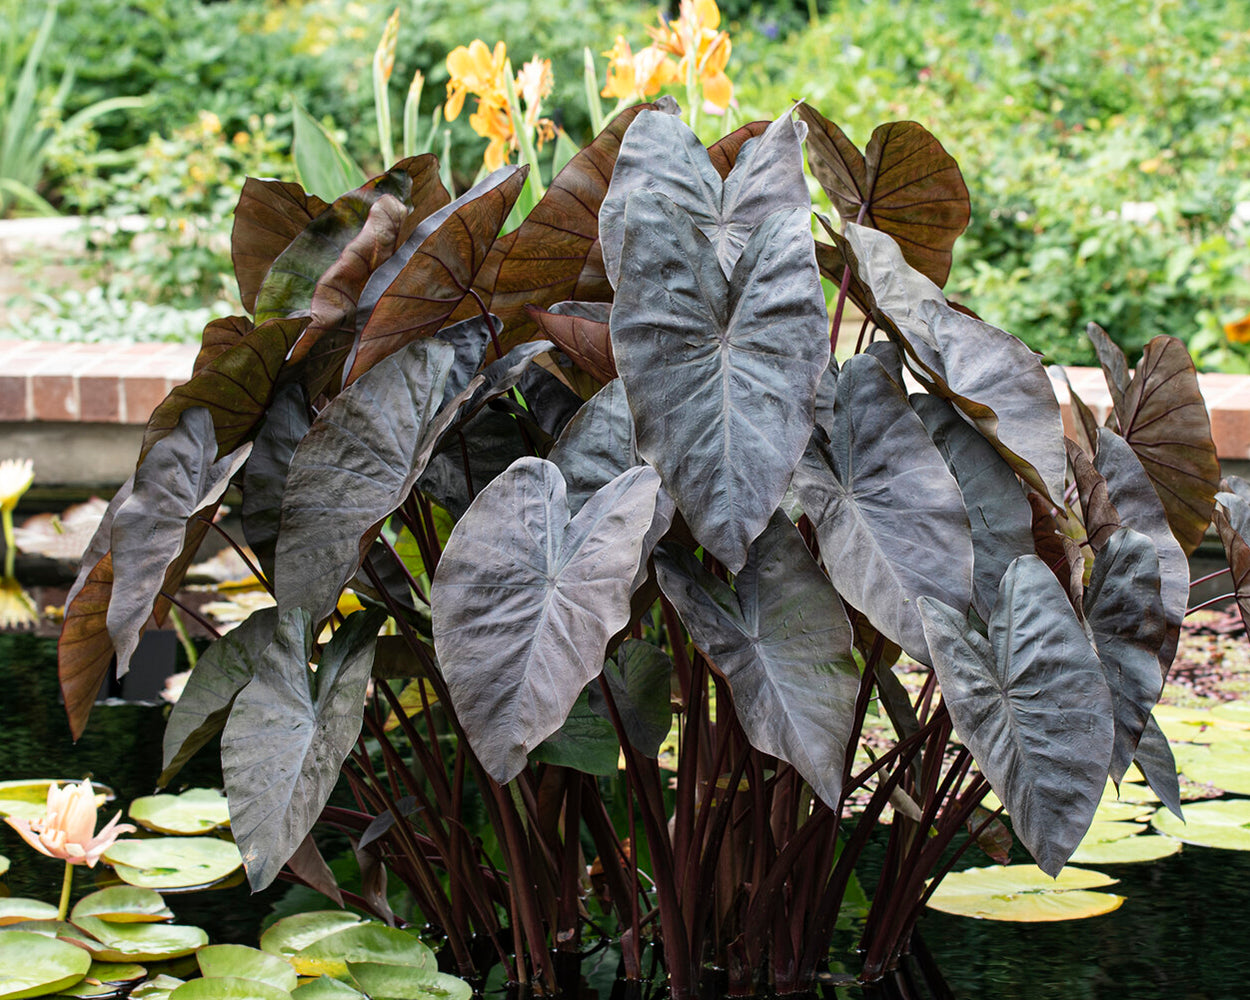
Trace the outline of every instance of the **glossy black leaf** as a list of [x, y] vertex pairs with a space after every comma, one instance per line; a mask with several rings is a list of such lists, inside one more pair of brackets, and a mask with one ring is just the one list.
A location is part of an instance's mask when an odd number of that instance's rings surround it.
[[968, 625], [962, 613], [929, 598], [920, 599], [924, 625], [943, 697], [955, 728], [1011, 817], [1014, 831], [1044, 871], [1055, 877], [1082, 839], [1091, 822], [1105, 786], [1114, 738], [1111, 697], [1098, 657], [1057, 579], [1037, 556], [1024, 556], [1012, 563], [1003, 579], [987, 639]]
[[222, 735], [222, 768], [233, 830], [251, 886], [255, 892], [271, 884], [289, 857], [296, 851], [318, 819], [338, 779], [342, 765], [359, 735], [377, 632], [386, 615], [379, 611], [359, 611], [346, 619], [323, 652], [315, 674], [308, 666], [312, 647], [312, 624], [305, 609], [295, 608], [280, 615], [274, 638], [249, 683], [239, 692]]
[[655, 557], [660, 588], [676, 608], [692, 639], [729, 683], [736, 713], [753, 747], [791, 763], [826, 803], [835, 808], [839, 805], [847, 748], [852, 736], [859, 677], [851, 649], [851, 627], [823, 571], [811, 557], [795, 526], [779, 511], [752, 546], [746, 564], [736, 576], [733, 589], [707, 572], [692, 554], [681, 548], [663, 549]]
[[713, 247], [687, 214], [665, 197], [643, 189], [630, 197], [619, 282], [610, 321], [613, 351], [635, 421], [639, 454], [656, 468], [698, 541], [734, 572], [742, 567], [750, 544], [763, 530], [785, 493], [787, 482], [811, 434], [816, 388], [829, 356], [826, 309], [813, 256], [806, 209], [774, 213], [753, 232], [728, 280]]
[[830, 434], [817, 430], [794, 475], [794, 487], [805, 512], [817, 528], [822, 560], [836, 589], [850, 605], [863, 611], [874, 627], [922, 663], [929, 660], [916, 599], [925, 594], [964, 610], [971, 602], [974, 553], [968, 517], [958, 485], [902, 391], [876, 359], [862, 354], [849, 359], [839, 372]]
[[638, 565], [643, 538], [652, 522], [659, 480], [653, 469], [641, 465], [624, 473], [595, 494], [571, 517], [562, 478], [555, 464], [539, 459], [523, 457], [483, 489], [448, 539], [431, 588], [434, 644], [459, 720], [484, 767], [499, 783], [510, 781], [524, 766], [529, 752], [562, 726], [581, 689], [602, 669], [607, 641], [630, 620], [630, 585]]
[[642, 111], [626, 131], [599, 217], [600, 237], [607, 276], [618, 287], [626, 249], [627, 207], [632, 194], [639, 191], [659, 192], [688, 214], [709, 242], [725, 275], [730, 275], [752, 232], [772, 213], [801, 208], [806, 219], [811, 201], [802, 170], [802, 143], [807, 127], [795, 123], [788, 112], [745, 145], [724, 182], [699, 138], [679, 117], [656, 111]]

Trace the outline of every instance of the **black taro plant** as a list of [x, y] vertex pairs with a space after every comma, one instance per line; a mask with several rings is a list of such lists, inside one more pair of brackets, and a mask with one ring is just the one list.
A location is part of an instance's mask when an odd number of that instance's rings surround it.
[[[668, 104], [630, 108], [568, 164], [518, 230], [500, 236], [525, 174], [507, 166], [453, 201], [429, 156], [413, 158], [328, 205], [288, 183], [248, 180], [236, 213], [233, 253], [246, 316], [210, 324], [194, 375], [154, 412], [134, 479], [115, 497], [68, 603], [59, 669], [72, 728], [79, 733], [113, 657], [122, 672], [150, 614], [161, 620], [229, 482], [242, 491], [242, 535], [275, 601], [207, 650], [168, 722], [164, 781], [218, 733], [234, 831], [256, 888], [283, 874], [391, 922], [386, 876], [403, 880], [420, 916], [446, 934], [446, 967], [472, 978], [501, 962], [508, 978], [544, 993], [575, 983], [586, 934], [614, 938], [622, 977], [640, 980], [661, 960], [675, 996], [812, 987], [863, 850], [887, 803], [893, 807], [885, 859], [863, 927], [864, 979], [878, 979], [900, 960], [931, 887], [970, 844], [1002, 859], [1011, 841], [1002, 818], [979, 804], [992, 787], [1016, 835], [1046, 872], [1057, 873], [1086, 832], [1108, 776], [1118, 782], [1134, 762], [1173, 810], [1179, 795], [1168, 743], [1151, 719], [1188, 601], [1187, 557], [1210, 521], [1219, 472], [1192, 366], [1177, 340], [1153, 341], [1134, 376], [1101, 331], [1094, 331], [1116, 403], [1109, 427], [1098, 427], [1077, 399], [1076, 441], [1066, 441], [1050, 380], [1035, 354], [942, 296], [953, 243], [968, 219], [967, 193], [953, 159], [915, 122], [880, 127], [863, 154], [812, 108], [744, 127], [706, 150]], [[362, 891], [340, 891], [310, 837], [318, 820], [348, 831], [361, 866]], [[855, 356], [834, 363], [822, 272], [867, 315]], [[811, 165], [846, 224], [813, 241], [803, 141]], [[855, 756], [868, 711], [887, 715], [896, 739], [864, 765]], [[1221, 493], [1221, 531], [1244, 538], [1244, 500]], [[890, 668], [905, 651], [928, 678], [914, 699]], [[341, 770], [352, 783], [357, 809], [326, 806]], [[368, 606], [344, 618], [337, 606], [347, 587]], [[1250, 558], [1243, 542], [1231, 557], [1244, 584]]]

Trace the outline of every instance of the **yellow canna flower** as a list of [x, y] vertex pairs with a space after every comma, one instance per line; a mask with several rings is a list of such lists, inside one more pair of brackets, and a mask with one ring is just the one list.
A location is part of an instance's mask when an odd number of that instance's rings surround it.
[[676, 73], [677, 80], [686, 79], [691, 70], [693, 59], [693, 74], [701, 85], [705, 99], [722, 110], [728, 107], [732, 98], [733, 86], [724, 71], [731, 51], [731, 43], [727, 32], [719, 31], [720, 13], [715, 0], [682, 0], [679, 17], [672, 21], [661, 20], [660, 26], [648, 29], [656, 48], [680, 58]]
[[618, 35], [612, 49], [602, 54], [609, 58], [606, 85], [600, 95], [604, 97], [613, 97], [623, 100], [634, 100], [654, 95], [665, 85], [677, 80], [677, 68], [665, 52], [654, 45], [650, 45], [634, 54], [624, 36]]
[[95, 797], [90, 781], [84, 780], [80, 785], [68, 784], [62, 789], [54, 783], [49, 787], [45, 815], [31, 822], [7, 815], [4, 820], [34, 849], [50, 857], [62, 859], [69, 865], [85, 864], [92, 867], [121, 834], [134, 832], [136, 828], [129, 824], [119, 824], [120, 810], [98, 834], [94, 833], [97, 816]]
[[470, 118], [470, 125], [478, 135], [490, 139], [484, 158], [485, 167], [492, 172], [508, 162], [511, 150], [516, 144], [515, 133], [506, 100], [498, 103], [483, 99], [479, 101], [478, 108]]
[[554, 86], [550, 59], [539, 59], [535, 54], [530, 61], [526, 62], [516, 76], [515, 85], [516, 92], [525, 105], [525, 118], [528, 125], [535, 126], [538, 122], [542, 99], [550, 95]]
[[31, 486], [34, 476], [32, 459], [8, 459], [0, 463], [0, 510], [12, 512], [20, 499]]
[[468, 47], [460, 46], [447, 55], [446, 64], [450, 77], [447, 86], [447, 99], [444, 112], [445, 119], [451, 121], [459, 116], [466, 95], [471, 93], [483, 100], [497, 99], [498, 103], [506, 104], [505, 92], [504, 70], [507, 59], [506, 46], [503, 41], [497, 42], [492, 52], [480, 39], [474, 39]]
[[1241, 319], [1225, 324], [1224, 329], [1226, 336], [1231, 342], [1238, 343], [1250, 343], [1250, 314]]

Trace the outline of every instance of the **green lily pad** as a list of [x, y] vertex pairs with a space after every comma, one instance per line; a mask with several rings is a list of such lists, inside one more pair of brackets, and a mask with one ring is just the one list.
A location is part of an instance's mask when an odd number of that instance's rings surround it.
[[1150, 821], [1157, 831], [1189, 844], [1233, 850], [1250, 850], [1250, 800], [1242, 799], [1200, 801], [1186, 804], [1184, 811], [1186, 822], [1182, 823], [1169, 813], [1160, 812]]
[[1211, 709], [1210, 714], [1222, 721], [1238, 723], [1250, 728], [1250, 702], [1242, 701], [1235, 701], [1222, 704]]
[[1026, 922], [1056, 921], [1086, 918], [1110, 912], [1120, 906], [1125, 897], [1091, 890], [1115, 884], [1117, 880], [1098, 872], [1070, 867], [1064, 868], [1056, 879], [1052, 879], [1033, 864], [968, 869], [948, 875], [927, 902], [930, 907], [945, 912], [981, 919]]
[[8, 858], [0, 854], [0, 876], [7, 872], [10, 866], [10, 862]]
[[38, 934], [45, 937], [58, 939], [70, 943], [74, 943], [85, 949], [96, 943], [90, 936], [68, 922], [51, 919], [49, 920], [31, 920], [9, 925], [4, 930], [9, 931], [18, 931]]
[[77, 926], [98, 940], [99, 944], [91, 948], [96, 960], [114, 962], [136, 962], [166, 960], [190, 954], [208, 943], [208, 936], [202, 929], [192, 926], [149, 923], [114, 923], [95, 917], [82, 917], [75, 922]]
[[1191, 781], [1202, 784], [1208, 784], [1225, 791], [1237, 794], [1250, 794], [1250, 744], [1222, 742], [1216, 742], [1205, 746], [1189, 743], [1178, 743], [1172, 748], [1182, 774]]
[[1105, 798], [1100, 803], [1094, 815], [1095, 822], [1104, 821], [1124, 822], [1141, 821], [1147, 820], [1156, 810], [1148, 804], [1128, 802]]
[[0, 1000], [40, 996], [58, 992], [77, 983], [84, 977], [91, 965], [91, 957], [86, 951], [66, 942], [39, 934], [21, 931], [7, 931], [0, 934]]
[[76, 922], [83, 917], [96, 917], [114, 923], [146, 923], [170, 921], [175, 915], [166, 905], [160, 894], [152, 890], [128, 885], [104, 888], [84, 897], [72, 908], [70, 919]]
[[144, 827], [162, 833], [178, 835], [190, 835], [206, 833], [220, 827], [228, 826], [230, 821], [228, 803], [224, 794], [216, 790], [195, 788], [177, 795], [165, 794], [142, 797], [134, 800], [129, 809], [129, 816]]
[[224, 944], [201, 948], [196, 957], [204, 978], [238, 978], [260, 981], [290, 993], [298, 984], [298, 978], [292, 966], [285, 960], [260, 950], [237, 944]]
[[1081, 843], [1087, 844], [1111, 842], [1127, 838], [1141, 833], [1147, 829], [1146, 824], [1127, 821], [1110, 821], [1094, 820]]
[[167, 890], [199, 888], [210, 885], [228, 876], [242, 865], [242, 859], [236, 846], [231, 842], [209, 837], [187, 838], [164, 837], [140, 840], [120, 840], [105, 852], [104, 859], [114, 866], [119, 878], [132, 885], [146, 888]]
[[136, 988], [129, 996], [129, 1000], [168, 1000], [174, 990], [183, 984], [183, 980], [162, 974]]
[[76, 1000], [106, 1000], [113, 997], [120, 997], [126, 994], [129, 984], [146, 976], [146, 969], [141, 965], [93, 962], [85, 978], [78, 983], [62, 991], [58, 996], [76, 998]]
[[176, 988], [170, 995], [170, 1000], [290, 1000], [292, 994], [287, 990], [278, 988], [268, 983], [242, 978], [224, 977], [195, 979], [189, 981]]
[[329, 975], [339, 979], [348, 975], [347, 962], [375, 962], [436, 970], [437, 963], [433, 952], [413, 935], [377, 922], [368, 922], [346, 928], [318, 940], [288, 958], [300, 975]]
[[1148, 804], [1157, 805], [1159, 800], [1147, 785], [1127, 780], [1122, 781], [1117, 792], [1113, 783], [1108, 780], [1103, 800], [1111, 799], [1127, 803], [1138, 805]]
[[1075, 863], [1100, 865], [1138, 863], [1157, 860], [1179, 852], [1182, 848], [1180, 841], [1165, 836], [1139, 835], [1118, 840], [1089, 843], [1082, 843], [1073, 854], [1070, 861]]
[[292, 992], [293, 1000], [368, 1000], [367, 995], [362, 993], [339, 980], [324, 975], [309, 981], [300, 986]]
[[278, 920], [262, 934], [259, 942], [261, 950], [280, 957], [289, 958], [319, 940], [350, 926], [362, 924], [364, 920], [355, 914], [345, 911], [322, 910], [300, 913]]
[[362, 963], [348, 962], [348, 971], [359, 987], [372, 997], [385, 997], [389, 1000], [470, 1000], [473, 991], [468, 983], [457, 977], [431, 970], [421, 970], [415, 974], [411, 966], [368, 962]]
[[31, 920], [55, 920], [58, 911], [57, 907], [39, 900], [21, 897], [13, 897], [0, 899], [0, 926], [9, 925]]

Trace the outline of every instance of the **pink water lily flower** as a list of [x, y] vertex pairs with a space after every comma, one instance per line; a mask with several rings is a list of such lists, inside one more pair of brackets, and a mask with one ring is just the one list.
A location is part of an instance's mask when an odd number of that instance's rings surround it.
[[32, 847], [47, 856], [60, 859], [71, 865], [85, 864], [93, 868], [101, 856], [122, 834], [134, 832], [136, 828], [129, 824], [119, 824], [120, 810], [98, 834], [94, 833], [97, 816], [94, 791], [88, 779], [78, 785], [68, 784], [62, 789], [54, 783], [48, 789], [46, 810], [43, 816], [32, 821], [6, 815], [5, 820]]

